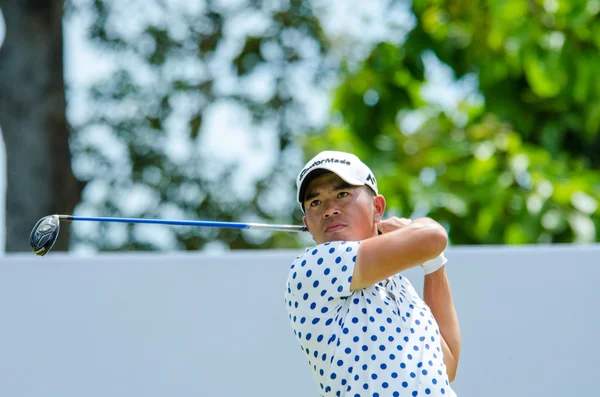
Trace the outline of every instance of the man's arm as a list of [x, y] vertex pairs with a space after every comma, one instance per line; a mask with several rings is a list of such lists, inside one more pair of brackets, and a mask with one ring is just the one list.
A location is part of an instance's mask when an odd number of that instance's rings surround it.
[[443, 353], [444, 364], [446, 364], [449, 381], [451, 382], [455, 379], [460, 352], [460, 333], [459, 324], [453, 301], [449, 283], [445, 269], [445, 265], [438, 270], [425, 276], [424, 289], [424, 300], [430, 308], [433, 315], [439, 326], [442, 338], [441, 342]]
[[408, 224], [404, 223], [399, 218], [380, 222], [379, 230], [384, 234], [370, 238], [361, 242], [358, 252], [350, 288], [356, 290], [372, 285], [406, 269], [419, 265], [439, 255], [445, 249], [447, 242], [447, 234], [444, 228], [438, 223], [429, 218], [420, 218]]

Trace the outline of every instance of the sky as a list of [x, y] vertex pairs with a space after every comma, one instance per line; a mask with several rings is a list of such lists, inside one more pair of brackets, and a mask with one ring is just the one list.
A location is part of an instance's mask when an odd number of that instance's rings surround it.
[[[374, 43], [388, 39], [399, 43], [414, 24], [406, 4], [394, 8], [392, 12], [381, 12], [391, 0], [375, 0], [367, 2], [359, 0], [349, 0], [321, 1], [312, 1], [324, 11], [322, 19], [325, 31], [337, 42], [339, 51], [349, 54], [358, 62], [367, 54]], [[92, 48], [85, 38], [87, 26], [91, 23], [88, 15], [82, 13], [64, 22], [64, 60], [65, 80], [70, 88], [67, 113], [70, 121], [76, 121], [86, 111], [84, 98], [87, 87], [113, 70], [114, 60]], [[249, 119], [244, 123], [231, 123], [233, 109], [224, 104], [213, 108], [206, 118], [207, 131], [203, 135], [202, 147], [209, 153], [219, 153], [219, 161], [223, 164], [234, 158], [245, 159], [243, 179], [259, 175], [263, 167], [269, 167], [270, 161], [264, 150], [248, 149], [253, 146], [249, 133]], [[423, 95], [460, 119], [461, 115], [455, 111], [457, 102], [474, 93], [477, 82], [474, 76], [468, 76], [460, 81], [455, 81], [451, 70], [440, 63], [433, 54], [425, 54], [429, 83]], [[0, 253], [4, 251], [5, 231], [6, 151], [0, 139]], [[314, 125], [324, 124], [330, 104], [328, 92], [315, 93], [311, 92], [304, 95], [311, 104]], [[123, 203], [134, 203], [123, 207], [124, 215], [136, 212], [136, 207], [152, 204], [144, 202], [144, 191], [124, 197]], [[404, 119], [403, 127], [406, 131], [415, 130], [426, 116], [414, 111]], [[174, 132], [168, 149], [183, 156], [187, 149]], [[88, 191], [83, 197], [101, 196], [104, 192], [100, 184], [88, 184]], [[166, 233], [160, 233], [159, 228], [153, 228], [153, 236], [168, 247], [170, 241]], [[101, 143], [111, 138], [109, 131], [95, 131], [91, 135]], [[218, 134], [224, 129], [235, 135], [235, 139], [228, 139], [228, 145], [224, 145]], [[253, 29], [252, 23], [237, 27], [232, 35], [239, 36]], [[71, 225], [85, 232], [87, 227], [91, 233], [96, 225], [89, 223], [79, 223]], [[113, 145], [103, 145], [113, 148], [112, 156], [116, 161], [120, 158], [117, 141]], [[265, 86], [259, 75], [259, 81], [248, 81], [248, 88]], [[86, 163], [74, 164], [74, 173], [85, 172]], [[4, 24], [0, 10], [0, 44], [5, 36]], [[233, 4], [244, 0], [220, 0], [224, 5]], [[266, 131], [264, 145], [269, 146], [268, 137], [273, 135]], [[75, 247], [74, 251], [86, 252], [86, 247]], [[171, 131], [178, 131], [178, 126], [174, 125]], [[85, 212], [85, 206], [80, 206], [80, 212]], [[181, 0], [170, 0], [176, 4]], [[119, 238], [119, 233], [115, 233], [115, 238]], [[235, 184], [242, 187], [248, 184]], [[256, 129], [251, 133], [256, 136]]]

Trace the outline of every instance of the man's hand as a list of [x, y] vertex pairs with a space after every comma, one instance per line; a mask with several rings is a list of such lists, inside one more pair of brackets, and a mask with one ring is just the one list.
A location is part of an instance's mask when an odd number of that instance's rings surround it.
[[412, 222], [412, 220], [405, 218], [392, 217], [388, 219], [378, 222], [377, 228], [380, 234], [385, 234], [402, 228], [406, 226]]
[[[405, 218], [391, 217], [391, 218], [378, 222], [378, 229], [381, 235], [389, 232], [400, 229], [412, 223], [412, 219]], [[443, 253], [437, 257], [430, 260], [421, 265], [426, 275], [434, 272], [444, 266], [447, 261]]]

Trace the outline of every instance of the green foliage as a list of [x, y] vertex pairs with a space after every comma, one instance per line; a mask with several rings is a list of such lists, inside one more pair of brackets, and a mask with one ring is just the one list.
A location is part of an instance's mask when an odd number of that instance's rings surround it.
[[440, 59], [454, 69], [458, 77], [470, 72], [477, 72], [480, 83], [480, 89], [486, 100], [487, 111], [512, 124], [527, 141], [540, 145], [555, 155], [563, 151], [580, 158], [596, 167], [600, 166], [600, 143], [599, 130], [600, 82], [593, 77], [593, 71], [600, 70], [600, 3], [596, 0], [511, 1], [491, 2], [480, 0], [466, 3], [449, 1], [415, 1], [415, 12], [420, 24], [409, 39], [433, 50]]
[[[375, 170], [382, 193], [387, 197], [389, 213], [405, 216], [430, 216], [447, 226], [453, 244], [491, 244], [556, 243], [600, 241], [600, 211], [597, 206], [600, 199], [600, 148], [599, 121], [600, 85], [593, 71], [600, 70], [600, 33], [598, 19], [600, 4], [586, 1], [523, 2], [518, 0], [498, 2], [477, 1], [469, 2], [415, 0], [412, 5], [418, 23], [402, 46], [384, 42], [376, 47], [358, 71], [347, 73], [335, 96], [334, 111], [342, 117], [323, 134], [312, 136], [306, 143], [308, 156], [326, 148], [354, 151]], [[427, 83], [423, 57], [429, 51], [450, 66], [458, 77], [476, 73], [483, 102], [464, 97], [454, 111], [443, 108], [422, 94]]]

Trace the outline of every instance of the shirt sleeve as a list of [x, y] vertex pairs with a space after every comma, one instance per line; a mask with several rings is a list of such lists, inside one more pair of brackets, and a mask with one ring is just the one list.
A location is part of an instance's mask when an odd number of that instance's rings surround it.
[[360, 242], [344, 242], [325, 243], [308, 250], [296, 260], [291, 269], [288, 287], [288, 291], [294, 299], [299, 310], [317, 315], [325, 315], [352, 293], [350, 286]]

